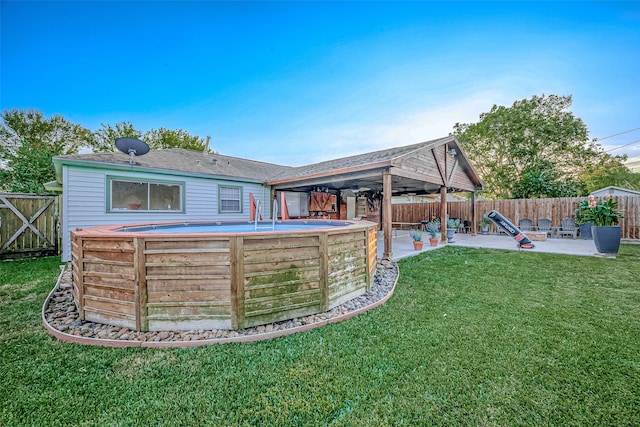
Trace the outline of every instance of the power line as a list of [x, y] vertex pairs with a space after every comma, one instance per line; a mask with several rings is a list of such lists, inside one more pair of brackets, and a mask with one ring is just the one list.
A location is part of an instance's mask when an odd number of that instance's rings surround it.
[[640, 130], [640, 127], [639, 127], [637, 128], [636, 128], [625, 131], [611, 135], [606, 137], [600, 138], [595, 138], [594, 141], [599, 141], [621, 135], [635, 131]]
[[636, 141], [631, 142], [614, 148], [606, 150], [603, 152], [608, 152], [612, 151], [625, 147], [639, 143], [640, 143], [640, 140], [636, 140]]

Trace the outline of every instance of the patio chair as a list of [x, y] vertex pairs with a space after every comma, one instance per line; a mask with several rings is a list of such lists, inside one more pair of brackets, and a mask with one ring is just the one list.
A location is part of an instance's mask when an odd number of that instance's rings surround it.
[[561, 222], [561, 227], [557, 231], [561, 238], [565, 235], [571, 235], [575, 240], [577, 237], [577, 233], [578, 229], [573, 218], [564, 218]]
[[542, 232], [546, 232], [549, 237], [552, 237], [553, 233], [553, 229], [551, 225], [552, 224], [550, 219], [544, 218], [540, 218], [537, 222], [537, 231]]
[[533, 227], [533, 224], [531, 219], [527, 218], [523, 218], [521, 219], [520, 219], [518, 228], [522, 231], [532, 231]]

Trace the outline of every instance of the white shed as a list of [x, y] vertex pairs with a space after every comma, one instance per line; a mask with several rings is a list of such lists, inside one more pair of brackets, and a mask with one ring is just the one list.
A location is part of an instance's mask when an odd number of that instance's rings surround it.
[[603, 197], [607, 194], [614, 196], [636, 196], [640, 197], [640, 191], [637, 191], [613, 186], [609, 186], [604, 188], [591, 192], [594, 196]]

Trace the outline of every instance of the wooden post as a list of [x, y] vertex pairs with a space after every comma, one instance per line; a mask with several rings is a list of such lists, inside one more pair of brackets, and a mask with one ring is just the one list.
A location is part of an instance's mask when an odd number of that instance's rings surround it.
[[382, 210], [384, 245], [383, 259], [392, 259], [392, 206], [391, 202], [392, 190], [392, 177], [390, 171], [388, 169], [383, 172], [383, 208]]
[[135, 276], [136, 318], [136, 330], [145, 332], [149, 330], [148, 321], [148, 307], [147, 309], [148, 296], [146, 276], [146, 269], [145, 240], [141, 238], [133, 238], [134, 252], [134, 257], [133, 261]]
[[447, 210], [447, 187], [443, 185], [440, 189], [441, 208], [440, 212], [441, 228], [441, 242], [447, 242], [447, 215], [448, 217]]
[[230, 286], [231, 312], [231, 328], [235, 330], [243, 328], [245, 324], [245, 306], [244, 283], [244, 237], [240, 236], [230, 238], [231, 275]]
[[319, 255], [320, 263], [319, 276], [320, 298], [321, 311], [326, 312], [329, 308], [329, 269], [328, 246], [328, 234], [323, 232], [319, 234]]
[[78, 237], [75, 239], [77, 251], [73, 264], [76, 268], [76, 274], [77, 284], [76, 282], [77, 299], [78, 319], [84, 321], [85, 319], [84, 283], [85, 272], [84, 269], [84, 256], [83, 249], [84, 243], [82, 237]]
[[477, 225], [478, 223], [476, 215], [476, 206], [475, 191], [471, 191], [471, 232], [472, 236], [476, 236]]

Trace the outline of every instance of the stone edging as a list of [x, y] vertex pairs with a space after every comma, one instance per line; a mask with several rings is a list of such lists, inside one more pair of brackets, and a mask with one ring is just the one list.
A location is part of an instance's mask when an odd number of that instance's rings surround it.
[[377, 307], [387, 302], [393, 294], [400, 275], [398, 268], [392, 288], [383, 298], [370, 304], [347, 313], [309, 324], [268, 332], [234, 337], [206, 339], [194, 341], [133, 341], [83, 337], [63, 332], [53, 327], [47, 322], [45, 314], [47, 308], [50, 303], [54, 293], [58, 290], [65, 270], [63, 265], [55, 286], [50, 292], [44, 302], [41, 313], [42, 321], [48, 333], [52, 335], [59, 341], [86, 345], [113, 347], [134, 347], [157, 348], [188, 348], [216, 344], [222, 344], [234, 342], [251, 342], [270, 339], [310, 330], [346, 320]]

